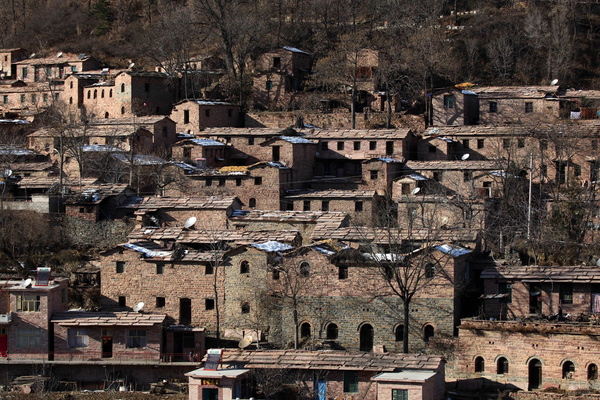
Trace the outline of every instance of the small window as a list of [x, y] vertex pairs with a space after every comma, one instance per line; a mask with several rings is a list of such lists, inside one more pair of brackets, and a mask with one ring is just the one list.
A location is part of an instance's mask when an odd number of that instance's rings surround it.
[[468, 149], [470, 145], [469, 139], [463, 139], [462, 142], [463, 148]]
[[444, 108], [449, 109], [451, 109], [455, 107], [455, 96], [453, 95], [444, 95]]
[[[69, 104], [73, 104], [73, 97], [70, 97], [69, 100]], [[44, 101], [46, 101], [45, 99]]]
[[205, 186], [212, 186], [212, 178], [207, 178], [206, 181]]
[[116, 273], [120, 274], [125, 272], [125, 262], [121, 261], [117, 261], [116, 264]]
[[362, 212], [363, 210], [363, 202], [361, 201], [355, 201], [355, 212]]
[[212, 275], [214, 273], [214, 269], [213, 265], [209, 264], [206, 264], [205, 267], [205, 275]]
[[512, 284], [508, 283], [504, 283], [500, 282], [502, 283], [498, 283], [498, 290], [499, 294], [505, 294], [506, 296], [500, 299], [500, 302], [508, 304], [512, 303]]
[[156, 266], [156, 274], [163, 274], [164, 270], [164, 264], [162, 263], [157, 263]]
[[121, 86], [121, 93], [124, 93], [125, 91], [125, 83], [122, 83]]
[[219, 178], [218, 182], [218, 186], [225, 186], [225, 178]]
[[376, 170], [371, 170], [370, 173], [370, 179], [372, 180], [374, 180], [378, 179], [378, 172], [380, 171]]
[[240, 263], [240, 273], [243, 274], [248, 274], [249, 272], [249, 262], [245, 260]]
[[427, 263], [424, 267], [424, 273], [426, 278], [430, 279], [434, 277], [436, 273], [436, 271], [435, 264], [431, 263]]
[[321, 142], [321, 148], [323, 151], [327, 151], [328, 149], [328, 142], [324, 141], [325, 142]]
[[254, 185], [262, 185], [262, 177], [255, 177], [254, 180]]
[[472, 180], [472, 171], [464, 171], [463, 174], [463, 178], [464, 182], [467, 182]]
[[563, 364], [562, 369], [562, 378], [565, 379], [573, 379], [573, 375], [575, 372], [575, 366], [573, 362], [569, 361], [565, 361]]
[[303, 211], [310, 211], [311, 207], [311, 201], [309, 200], [304, 200], [303, 203]]
[[8, 104], [9, 100], [9, 96], [7, 95], [3, 95], [3, 102], [4, 104]]
[[592, 150], [597, 150], [598, 148], [598, 140], [594, 139], [591, 142], [591, 146]]
[[525, 105], [525, 113], [532, 113], [533, 111], [533, 102], [526, 102]]
[[322, 201], [321, 210], [322, 211], [326, 212], [329, 211], [329, 201]]
[[55, 93], [54, 98], [55, 101], [58, 101], [60, 97], [60, 94], [59, 93]]
[[598, 378], [598, 369], [597, 365], [592, 363], [593, 364], [589, 364], [587, 372], [587, 379], [590, 380], [597, 380]]
[[241, 313], [244, 314], [249, 314], [250, 312], [250, 304], [247, 302], [245, 302], [241, 304]]
[[118, 299], [118, 303], [119, 307], [123, 308], [126, 307], [126, 297], [124, 296], [119, 296]]
[[373, 150], [372, 151], [377, 149], [377, 142], [375, 141], [370, 141], [369, 144], [369, 150]]
[[121, 114], [125, 114], [125, 107], [121, 107]]
[[280, 270], [276, 268], [272, 270], [272, 279], [275, 280], [279, 280], [280, 278]]
[[32, 94], [31, 97], [32, 104], [33, 102], [34, 104], [37, 100], [37, 98], [36, 94]]
[[25, 103], [26, 99], [26, 98], [25, 94], [21, 94], [20, 97], [20, 99], [21, 103]]
[[405, 325], [401, 324], [395, 327], [395, 341], [398, 342], [403, 342], [404, 340], [404, 326]]
[[240, 178], [236, 178], [235, 182], [236, 186], [239, 186], [237, 187], [241, 186], [242, 180]]
[[254, 198], [250, 198], [249, 201], [249, 208], [256, 208], [256, 199]]
[[311, 336], [311, 325], [307, 322], [305, 322], [301, 324], [300, 329], [300, 334], [301, 338], [310, 338]]
[[518, 139], [518, 148], [524, 148], [525, 146], [525, 140], [523, 139]]
[[145, 83], [144, 88], [145, 92], [149, 92], [150, 90], [150, 85], [149, 83]]
[[40, 296], [36, 295], [28, 294], [22, 295], [17, 295], [17, 312], [40, 312]]
[[111, 88], [109, 91], [109, 98], [113, 98], [112, 97], [113, 92]]
[[358, 393], [359, 389], [359, 378], [358, 371], [344, 371], [343, 382], [343, 389], [344, 393]]
[[433, 174], [433, 178], [432, 176], [433, 181], [437, 182], [441, 182], [443, 179], [443, 171], [434, 171]]
[[508, 374], [509, 370], [509, 364], [508, 360], [504, 357], [500, 357], [497, 361], [497, 374]]
[[573, 164], [572, 169], [573, 167], [573, 172], [574, 176], [579, 177], [581, 176], [581, 172], [582, 172], [581, 166], [577, 164]]
[[156, 308], [164, 308], [165, 306], [165, 297], [156, 297]]
[[310, 275], [310, 265], [308, 262], [304, 261], [300, 263], [300, 275], [303, 277], [309, 277]]
[[342, 280], [348, 278], [348, 267], [346, 266], [339, 266], [338, 269], [338, 279]]
[[511, 140], [509, 139], [503, 139], [503, 148], [505, 149], [509, 149], [511, 146]]
[[401, 191], [402, 195], [407, 195], [411, 194], [411, 185], [408, 183], [402, 183], [401, 186]]
[[210, 117], [210, 109], [205, 109], [205, 112], [204, 113], [206, 118]]
[[273, 88], [273, 84], [272, 80], [267, 80], [265, 86], [266, 90], [272, 90]]
[[409, 400], [408, 393], [408, 389], [392, 389], [392, 399], [390, 400]]
[[127, 331], [126, 348], [142, 348], [146, 347], [147, 342], [146, 337], [147, 339], [146, 330], [138, 329], [132, 329]]
[[356, 151], [361, 149], [361, 143], [360, 141], [355, 141], [353, 144], [354, 151], [355, 149]]
[[338, 338], [338, 327], [336, 324], [332, 323], [331, 323], [327, 326], [326, 333], [326, 338], [329, 340], [334, 340]]
[[343, 141], [339, 141], [338, 143], [337, 141], [337, 150], [344, 150], [345, 144]]
[[496, 113], [498, 110], [498, 106], [497, 102], [493, 101], [490, 101], [489, 104], [489, 112], [492, 113]]
[[426, 325], [424, 328], [423, 334], [423, 338], [426, 343], [428, 343], [431, 338], [434, 337], [435, 333], [435, 328], [431, 325]]
[[275, 69], [279, 69], [281, 66], [281, 58], [279, 57], [273, 57], [273, 68]]
[[573, 304], [573, 284], [571, 283], [561, 283], [560, 286], [560, 302], [563, 304]]
[[483, 149], [485, 144], [484, 139], [477, 139], [477, 148], [479, 149]]
[[249, 137], [248, 140], [248, 145], [254, 145], [254, 139], [255, 141], [254, 137]]
[[94, 90], [93, 94], [93, 98], [96, 99], [97, 97], [97, 90]]
[[547, 176], [547, 165], [543, 164], [541, 165], [540, 166], [540, 174], [543, 176]]
[[214, 310], [215, 306], [215, 300], [213, 299], [205, 299], [205, 310]]
[[191, 121], [190, 120], [189, 110], [184, 110], [184, 122], [182, 123], [187, 124]]
[[477, 357], [475, 360], [475, 372], [477, 373], [481, 373], [485, 371], [485, 363], [483, 357]]

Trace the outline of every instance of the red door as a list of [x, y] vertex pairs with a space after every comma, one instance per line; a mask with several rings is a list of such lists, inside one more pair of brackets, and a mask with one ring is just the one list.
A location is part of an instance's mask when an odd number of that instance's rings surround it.
[[7, 343], [7, 337], [6, 330], [4, 329], [0, 329], [0, 357], [7, 357], [7, 352], [8, 348]]

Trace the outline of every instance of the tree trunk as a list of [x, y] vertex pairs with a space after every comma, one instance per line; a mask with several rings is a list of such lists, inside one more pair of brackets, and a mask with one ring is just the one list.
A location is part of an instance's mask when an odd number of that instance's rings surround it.
[[404, 322], [403, 337], [403, 353], [409, 353], [409, 316], [410, 300], [407, 299], [403, 301]]
[[294, 304], [293, 316], [295, 329], [295, 339], [294, 348], [297, 349], [298, 349], [299, 343], [299, 335], [298, 316], [297, 306], [298, 305]]
[[392, 113], [391, 104], [391, 100], [389, 88], [386, 94], [387, 106], [387, 113], [386, 128], [389, 129], [390, 129], [391, 125]]
[[355, 101], [355, 85], [353, 85], [351, 95], [351, 129], [356, 129], [356, 120]]
[[219, 308], [218, 291], [217, 280], [218, 268], [218, 264], [213, 271], [214, 275], [213, 282], [213, 289], [215, 301], [215, 306], [216, 328], [216, 344], [217, 348], [220, 348], [220, 313]]

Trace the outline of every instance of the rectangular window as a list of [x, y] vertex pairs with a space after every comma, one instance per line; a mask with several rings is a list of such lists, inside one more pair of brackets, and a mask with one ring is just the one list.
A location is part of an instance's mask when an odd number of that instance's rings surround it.
[[339, 266], [338, 269], [338, 279], [342, 280], [348, 278], [348, 267], [346, 266]]
[[126, 297], [124, 296], [120, 296], [119, 295], [118, 300], [119, 307], [123, 308], [126, 307]]
[[241, 180], [240, 178], [237, 178], [235, 182], [236, 184], [236, 186], [241, 186], [242, 181]]
[[572, 283], [561, 283], [560, 286], [560, 302], [563, 304], [573, 304], [573, 287]]
[[131, 329], [127, 331], [126, 348], [145, 348], [147, 343], [146, 339], [147, 335], [146, 336], [147, 331], [140, 329]]
[[33, 102], [34, 104], [37, 100], [37, 98], [36, 94], [32, 94], [31, 97], [32, 104]]
[[361, 149], [361, 142], [359, 141], [355, 141], [353, 144], [354, 150], [357, 151]]
[[541, 165], [540, 166], [540, 174], [543, 176], [547, 176], [547, 165], [543, 164]]
[[266, 90], [272, 90], [273, 86], [273, 82], [271, 80], [267, 80], [266, 83]]
[[343, 384], [343, 389], [344, 393], [358, 393], [359, 389], [359, 380], [358, 371], [344, 371]]
[[4, 104], [8, 104], [9, 100], [9, 99], [8, 95], [4, 95], [3, 98], [3, 102]]
[[156, 274], [163, 274], [164, 270], [164, 264], [162, 263], [157, 263], [156, 266]]
[[363, 210], [363, 202], [361, 201], [355, 201], [355, 212], [362, 212]]
[[188, 124], [190, 121], [190, 119], [189, 110], [184, 110], [184, 124]]
[[449, 109], [451, 109], [455, 107], [455, 96], [453, 95], [444, 95], [444, 108]]
[[205, 267], [205, 275], [212, 275], [214, 273], [214, 269], [213, 265], [209, 264], [206, 264]]
[[464, 171], [463, 174], [463, 178], [464, 182], [467, 182], [472, 180], [472, 171]]
[[49, 94], [45, 93], [43, 95], [43, 102], [47, 102], [48, 100], [48, 95]]
[[16, 328], [17, 340], [17, 348], [40, 348], [41, 344], [40, 343], [41, 333], [39, 328]]
[[17, 312], [40, 312], [40, 296], [28, 294], [22, 295], [17, 295]]
[[411, 192], [411, 185], [408, 183], [402, 183], [401, 188], [402, 195], [409, 195]]
[[375, 170], [371, 170], [370, 173], [370, 179], [372, 180], [374, 180], [378, 179], [378, 172], [380, 171]]
[[68, 348], [79, 348], [88, 347], [89, 338], [87, 329], [68, 329], [67, 336], [68, 334]]
[[215, 306], [215, 300], [213, 299], [207, 299], [209, 298], [205, 299], [205, 310], [214, 310]]
[[254, 145], [254, 137], [249, 137], [248, 140], [248, 145]]
[[369, 144], [369, 150], [372, 150], [373, 151], [377, 149], [377, 142], [375, 141], [370, 141]]
[[574, 176], [579, 177], [581, 176], [581, 172], [582, 172], [581, 166], [577, 164], [573, 164], [573, 172]]
[[210, 109], [205, 109], [205, 117], [210, 117]]
[[469, 141], [469, 139], [464, 139], [462, 140], [463, 148], [468, 149], [470, 144]]
[[386, 155], [393, 155], [394, 153], [394, 142], [392, 141], [387, 141], [386, 144]]
[[509, 139], [503, 139], [503, 148], [505, 149], [509, 149], [511, 146], [511, 140]]
[[272, 274], [272, 279], [275, 280], [279, 280], [280, 278], [280, 270], [278, 269], [273, 269]]
[[508, 295], [505, 297], [500, 299], [500, 302], [508, 304], [512, 303], [512, 284], [508, 283], [498, 283], [498, 288], [499, 294], [503, 294]]
[[207, 177], [205, 186], [212, 186], [212, 178], [208, 178]]
[[54, 96], [54, 100], [57, 101], [58, 101], [60, 97], [59, 93], [56, 93]]
[[342, 141], [338, 142], [337, 143], [337, 150], [344, 150], [345, 143]]
[[225, 186], [225, 179], [223, 178], [219, 178], [218, 185], [219, 186]]
[[321, 147], [322, 151], [327, 151], [328, 149], [328, 142], [324, 142], [326, 141], [322, 142], [321, 143]]
[[434, 171], [433, 174], [433, 181], [440, 182], [442, 181], [443, 177], [443, 171]]
[[322, 201], [322, 205], [321, 210], [325, 212], [329, 211], [329, 201]]
[[279, 69], [281, 65], [281, 58], [279, 57], [273, 57], [273, 68], [275, 69]]
[[71, 66], [71, 72], [73, 73], [77, 72], [77, 67], [75, 66]]
[[520, 148], [524, 148], [525, 146], [525, 140], [523, 139], [518, 139], [518, 147]]
[[548, 146], [548, 144], [547, 140], [541, 140], [540, 143], [540, 149], [543, 150], [547, 150]]
[[116, 273], [120, 274], [125, 272], [125, 262], [121, 261], [117, 261], [116, 264]]
[[497, 102], [493, 101], [490, 101], [489, 104], [489, 112], [492, 113], [496, 113], [498, 110], [498, 106]]
[[532, 113], [533, 111], [533, 102], [526, 102], [525, 105], [525, 113]]
[[262, 185], [262, 177], [255, 177], [254, 180], [254, 185]]
[[408, 394], [408, 390], [406, 389], [392, 389], [392, 400], [409, 400]]
[[303, 211], [310, 211], [311, 207], [311, 201], [309, 200], [304, 200], [303, 203]]
[[484, 148], [484, 139], [477, 139], [477, 148], [480, 149]]
[[20, 97], [20, 101], [21, 103], [25, 103], [26, 99], [26, 98], [25, 94], [21, 94]]
[[156, 297], [156, 308], [164, 308], [165, 306], [165, 297]]
[[27, 67], [23, 67], [22, 70], [22, 75], [23, 79], [26, 79], [28, 74], [28, 70]]
[[191, 152], [192, 148], [190, 147], [184, 147], [183, 150], [183, 155], [184, 159], [188, 160], [191, 159]]

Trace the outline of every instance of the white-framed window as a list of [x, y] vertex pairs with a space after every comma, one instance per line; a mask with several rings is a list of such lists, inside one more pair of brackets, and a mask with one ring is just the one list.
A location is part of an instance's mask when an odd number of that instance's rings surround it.
[[68, 330], [68, 348], [77, 348], [88, 347], [89, 339], [88, 333], [87, 329], [73, 328]]

